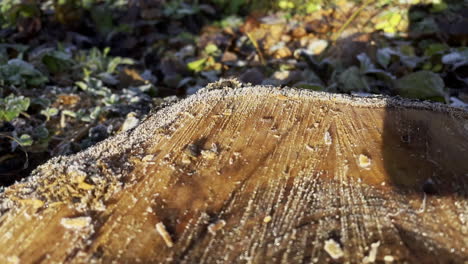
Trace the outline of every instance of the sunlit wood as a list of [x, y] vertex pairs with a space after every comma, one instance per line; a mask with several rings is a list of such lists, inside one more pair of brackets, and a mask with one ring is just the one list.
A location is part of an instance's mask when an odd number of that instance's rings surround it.
[[230, 83], [219, 83], [207, 90], [152, 115], [133, 131], [119, 135], [74, 156], [55, 158], [35, 171], [29, 179], [6, 189], [0, 199], [0, 263], [7, 263], [111, 263], [161, 263], [325, 263], [329, 262], [346, 263], [463, 263], [468, 258], [468, 115], [466, 111], [445, 106], [380, 98], [362, 98], [294, 90], [257, 87], [214, 89]]

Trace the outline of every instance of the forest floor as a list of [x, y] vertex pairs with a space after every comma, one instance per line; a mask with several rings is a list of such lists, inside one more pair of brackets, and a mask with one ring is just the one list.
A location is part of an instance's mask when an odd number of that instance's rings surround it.
[[0, 137], [0, 186], [7, 186], [29, 174], [33, 169], [53, 156], [76, 153], [108, 137], [133, 128], [149, 113], [196, 92], [207, 84], [223, 78], [236, 78], [245, 83], [292, 87], [322, 91], [363, 95], [380, 94], [422, 100], [429, 100], [464, 108], [468, 108], [468, 1], [429, 1], [425, 4], [413, 4], [420, 1], [355, 1], [347, 0], [325, 1], [307, 1], [300, 6], [294, 1], [273, 1], [275, 6], [264, 9], [230, 4], [242, 1], [213, 1], [209, 2], [168, 0], [164, 1], [18, 1], [6, 0], [0, 11]]

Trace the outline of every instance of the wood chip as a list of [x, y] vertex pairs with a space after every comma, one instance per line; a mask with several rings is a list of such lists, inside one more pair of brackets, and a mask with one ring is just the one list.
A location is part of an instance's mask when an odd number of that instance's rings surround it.
[[344, 255], [343, 251], [341, 248], [340, 244], [338, 244], [335, 240], [331, 239], [328, 239], [330, 240], [325, 241], [324, 249], [333, 259], [337, 259], [343, 257]]
[[62, 226], [63, 226], [68, 229], [81, 229], [86, 227], [90, 225], [92, 219], [90, 218], [92, 217], [77, 217], [73, 218], [62, 218], [60, 222]]
[[227, 223], [223, 220], [219, 220], [215, 223], [211, 224], [208, 226], [208, 230], [211, 234], [215, 235], [217, 231], [221, 230], [226, 224]]
[[152, 161], [154, 159], [154, 155], [145, 155], [147, 156], [143, 157], [142, 161], [147, 162], [148, 161]]
[[21, 202], [21, 203], [30, 205], [34, 208], [37, 209], [43, 206], [44, 204], [45, 203], [41, 200], [37, 199], [23, 199], [19, 201]]
[[386, 255], [385, 257], [384, 255], [384, 259], [385, 263], [393, 263], [395, 259], [394, 258], [394, 257], [390, 255]]
[[231, 116], [233, 112], [232, 109], [226, 109], [223, 113], [224, 116]]
[[324, 141], [326, 145], [331, 145], [332, 143], [332, 138], [330, 133], [328, 132], [330, 131], [326, 131], [324, 135]]
[[282, 100], [288, 100], [289, 98], [287, 96], [280, 94], [276, 96], [277, 99]]
[[216, 158], [217, 157], [217, 153], [215, 151], [209, 150], [202, 150], [201, 153], [202, 157], [208, 160], [212, 160]]
[[78, 188], [85, 190], [92, 190], [94, 187], [94, 185], [90, 184], [87, 183], [83, 181], [84, 182], [80, 182], [78, 185]]
[[190, 164], [191, 162], [191, 160], [189, 156], [185, 153], [182, 154], [182, 160], [180, 161], [184, 164]]
[[376, 259], [377, 255], [377, 251], [379, 246], [380, 246], [380, 241], [376, 242], [371, 244], [371, 248], [368, 256], [364, 257], [363, 262], [364, 263], [374, 263]]
[[168, 247], [170, 248], [174, 246], [172, 239], [170, 235], [167, 231], [164, 224], [161, 222], [160, 222], [156, 224], [156, 229], [159, 234], [160, 234], [167, 246]]
[[360, 154], [358, 159], [358, 163], [361, 168], [369, 168], [371, 164], [371, 159], [367, 156], [363, 154]]

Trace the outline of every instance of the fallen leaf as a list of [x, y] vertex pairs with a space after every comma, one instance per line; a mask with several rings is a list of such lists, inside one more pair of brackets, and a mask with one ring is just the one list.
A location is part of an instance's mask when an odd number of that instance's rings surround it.
[[199, 72], [203, 70], [205, 62], [207, 61], [207, 58], [202, 58], [188, 63], [187, 65], [188, 69], [193, 70], [191, 71]]
[[439, 75], [429, 71], [419, 71], [407, 75], [395, 81], [394, 89], [397, 94], [407, 98], [424, 99], [432, 100], [437, 101], [444, 101], [445, 96], [444, 87], [444, 82]]
[[369, 92], [370, 88], [364, 76], [361, 72], [359, 68], [355, 66], [353, 66], [342, 72], [338, 77], [338, 81], [340, 90], [348, 93], [353, 91], [356, 92]]

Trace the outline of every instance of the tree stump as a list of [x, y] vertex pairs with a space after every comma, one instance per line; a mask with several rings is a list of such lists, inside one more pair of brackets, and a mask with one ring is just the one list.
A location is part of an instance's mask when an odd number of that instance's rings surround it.
[[151, 115], [132, 131], [122, 133], [76, 155], [54, 158], [34, 171], [29, 178], [5, 189], [0, 196], [0, 263], [374, 263], [466, 263], [468, 256], [468, 111], [443, 105], [380, 97], [360, 97], [267, 87], [242, 87], [234, 81], [223, 81], [211, 85], [191, 97]]

